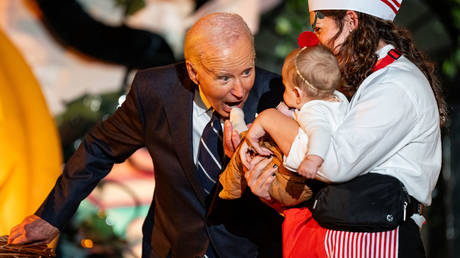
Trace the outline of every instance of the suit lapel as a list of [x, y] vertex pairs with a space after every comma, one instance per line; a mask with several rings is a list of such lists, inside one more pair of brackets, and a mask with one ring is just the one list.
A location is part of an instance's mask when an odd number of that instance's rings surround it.
[[201, 185], [196, 174], [196, 168], [193, 162], [192, 145], [192, 126], [193, 94], [195, 85], [194, 85], [185, 72], [184, 76], [187, 77], [181, 79], [176, 88], [172, 93], [176, 96], [172, 98], [168, 106], [169, 112], [167, 112], [168, 122], [169, 122], [174, 143], [174, 147], [184, 172], [192, 186], [201, 203], [204, 205], [204, 196]]

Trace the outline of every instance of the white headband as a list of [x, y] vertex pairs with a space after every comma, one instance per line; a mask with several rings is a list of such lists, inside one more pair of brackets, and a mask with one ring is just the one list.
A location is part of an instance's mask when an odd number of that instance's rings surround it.
[[309, 11], [330, 10], [351, 10], [356, 11], [367, 14], [386, 20], [393, 21], [395, 17], [398, 12], [400, 7], [403, 0], [308, 0]]

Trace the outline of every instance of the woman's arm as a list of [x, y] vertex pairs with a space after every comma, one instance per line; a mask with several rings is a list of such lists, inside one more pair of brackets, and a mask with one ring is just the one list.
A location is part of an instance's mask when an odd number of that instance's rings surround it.
[[320, 173], [335, 182], [341, 182], [349, 180], [361, 174], [368, 172], [394, 155], [412, 141], [415, 136], [410, 134], [418, 123], [420, 110], [432, 108], [420, 106], [417, 110], [414, 101], [415, 97], [411, 95], [404, 89], [404, 85], [397, 85], [393, 80], [368, 86], [365, 93], [360, 96], [358, 101], [350, 110], [342, 123], [333, 134], [328, 152], [320, 169]]

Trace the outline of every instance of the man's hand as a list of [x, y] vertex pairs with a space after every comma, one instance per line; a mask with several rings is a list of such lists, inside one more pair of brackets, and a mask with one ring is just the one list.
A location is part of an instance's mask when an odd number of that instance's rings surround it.
[[275, 178], [275, 172], [278, 168], [275, 166], [268, 166], [272, 160], [273, 159], [261, 156], [257, 156], [251, 160], [249, 164], [248, 171], [244, 175], [248, 185], [253, 193], [257, 196], [267, 201], [271, 201], [272, 199], [269, 192], [271, 185]]
[[301, 163], [298, 168], [297, 172], [308, 179], [314, 179], [320, 166], [321, 166], [323, 162], [322, 158], [316, 155], [307, 155], [303, 161]]
[[35, 215], [30, 215], [23, 220], [22, 223], [12, 228], [8, 240], [8, 244], [15, 244], [38, 243], [49, 243], [59, 234], [59, 230], [55, 227], [50, 224], [46, 221]]
[[237, 131], [233, 129], [230, 120], [226, 120], [224, 123], [224, 141], [223, 139], [224, 145], [224, 152], [227, 157], [231, 158], [237, 147], [240, 143], [241, 139]]

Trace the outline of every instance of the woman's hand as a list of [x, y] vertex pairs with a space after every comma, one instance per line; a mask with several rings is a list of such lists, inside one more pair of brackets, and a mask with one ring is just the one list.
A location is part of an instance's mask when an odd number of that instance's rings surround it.
[[251, 190], [253, 194], [267, 201], [273, 201], [269, 193], [271, 185], [275, 178], [275, 172], [277, 169], [277, 165], [268, 166], [273, 159], [262, 156], [256, 156], [249, 162], [249, 166], [247, 167], [248, 171], [246, 171], [244, 175], [248, 185]]

